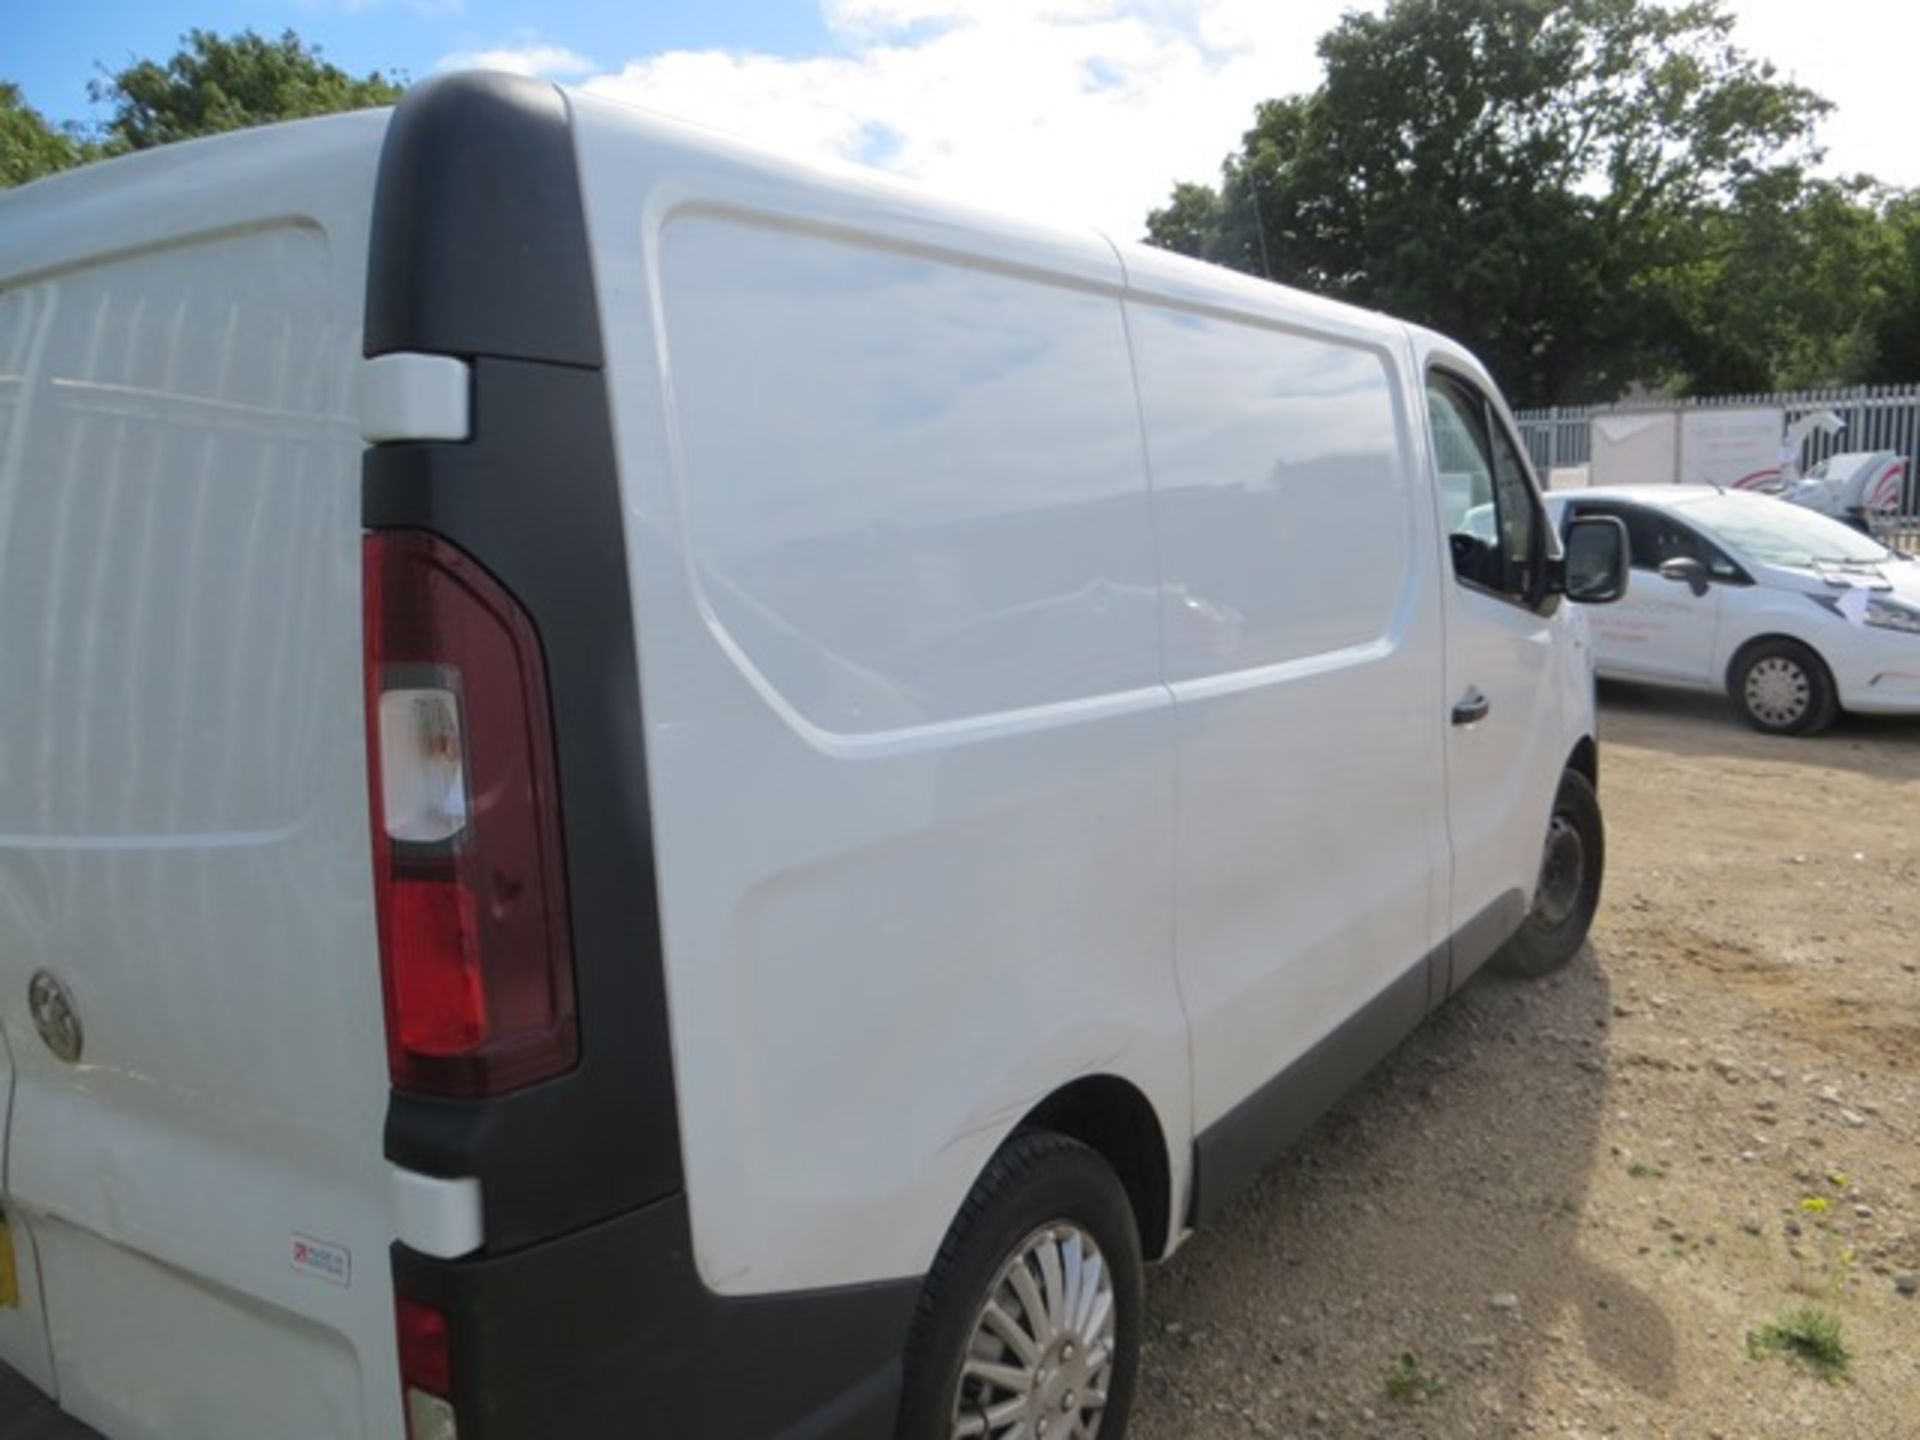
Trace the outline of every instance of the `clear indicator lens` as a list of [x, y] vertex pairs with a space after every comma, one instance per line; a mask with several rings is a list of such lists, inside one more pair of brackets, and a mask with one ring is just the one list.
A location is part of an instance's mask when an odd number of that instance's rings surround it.
[[429, 844], [442, 843], [457, 837], [466, 826], [468, 815], [466, 771], [459, 698], [452, 690], [435, 688], [387, 689], [379, 696], [379, 732], [383, 812], [387, 835], [396, 842]]
[[406, 1391], [406, 1420], [409, 1440], [457, 1440], [457, 1426], [454, 1408], [446, 1399], [415, 1387], [408, 1387]]

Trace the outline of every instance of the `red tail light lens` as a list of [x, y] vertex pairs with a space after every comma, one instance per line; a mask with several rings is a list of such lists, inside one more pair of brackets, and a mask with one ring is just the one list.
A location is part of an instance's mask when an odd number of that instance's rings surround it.
[[457, 1423], [452, 1402], [451, 1346], [446, 1318], [440, 1311], [417, 1301], [399, 1297], [396, 1302], [397, 1339], [408, 1440], [457, 1440]]
[[443, 1396], [450, 1395], [452, 1388], [450, 1348], [447, 1320], [440, 1311], [417, 1301], [401, 1298], [395, 1302], [401, 1375], [405, 1383]]
[[565, 1072], [579, 1059], [547, 684], [538, 637], [521, 607], [479, 564], [443, 539], [418, 531], [369, 533], [364, 546], [366, 696], [376, 889], [392, 1080], [402, 1089], [454, 1096], [493, 1095]]

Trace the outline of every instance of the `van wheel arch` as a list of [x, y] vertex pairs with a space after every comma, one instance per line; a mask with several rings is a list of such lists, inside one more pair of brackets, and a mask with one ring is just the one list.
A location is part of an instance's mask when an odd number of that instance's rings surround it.
[[1584, 735], [1572, 749], [1563, 768], [1581, 774], [1597, 792], [1599, 783], [1599, 759], [1597, 745], [1593, 737]]
[[1162, 1259], [1170, 1249], [1171, 1175], [1164, 1129], [1151, 1102], [1134, 1084], [1113, 1075], [1086, 1076], [1058, 1089], [1032, 1109], [1015, 1128], [1008, 1140], [1025, 1133], [1050, 1132], [1076, 1140], [1098, 1153], [1116, 1172], [1132, 1207], [1146, 1260]]

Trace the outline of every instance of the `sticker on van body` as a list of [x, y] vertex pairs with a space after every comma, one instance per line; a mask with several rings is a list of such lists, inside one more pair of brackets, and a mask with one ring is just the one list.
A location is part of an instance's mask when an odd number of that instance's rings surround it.
[[294, 1268], [342, 1286], [350, 1286], [351, 1264], [350, 1250], [343, 1246], [294, 1233], [291, 1237], [290, 1261]]

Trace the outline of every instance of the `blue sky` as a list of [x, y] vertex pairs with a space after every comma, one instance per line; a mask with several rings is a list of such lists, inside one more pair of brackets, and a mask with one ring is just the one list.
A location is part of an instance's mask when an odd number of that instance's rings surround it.
[[32, 104], [55, 119], [87, 119], [86, 83], [98, 64], [118, 69], [130, 57], [159, 57], [174, 53], [179, 35], [191, 27], [227, 32], [251, 27], [269, 35], [291, 28], [349, 71], [399, 70], [421, 79], [448, 55], [544, 44], [570, 51], [597, 66], [612, 67], [638, 54], [685, 49], [749, 49], [788, 57], [819, 50], [829, 42], [820, 5], [809, 0], [566, 0], [539, 5], [520, 0], [292, 0], [94, 0], [83, 6], [39, 0], [12, 0], [0, 47], [0, 76], [18, 82]]
[[[420, 79], [451, 65], [478, 63], [540, 74], [731, 132], [804, 157], [871, 162], [959, 197], [1030, 215], [1134, 234], [1176, 180], [1213, 180], [1262, 99], [1310, 89], [1320, 78], [1314, 44], [1348, 9], [1378, 9], [1385, 0], [89, 0], [0, 0], [0, 77], [21, 84], [30, 102], [56, 120], [95, 118], [84, 93], [95, 66], [170, 55], [185, 29], [296, 31], [355, 74], [382, 68]], [[1920, 187], [1920, 146], [1911, 142], [1912, 55], [1920, 51], [1920, 5], [1911, 0], [1820, 0], [1817, 25], [1805, 0], [1725, 0], [1738, 43], [1839, 104], [1823, 131], [1831, 169]]]

